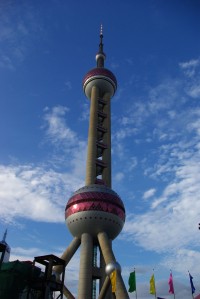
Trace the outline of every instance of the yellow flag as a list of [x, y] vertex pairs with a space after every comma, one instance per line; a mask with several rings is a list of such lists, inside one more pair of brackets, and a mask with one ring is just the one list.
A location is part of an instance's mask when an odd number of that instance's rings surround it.
[[111, 274], [110, 276], [112, 288], [112, 293], [115, 293], [116, 291], [116, 279], [117, 273], [115, 269]]
[[150, 282], [150, 294], [156, 294], [155, 280], [154, 275], [154, 273], [151, 277]]

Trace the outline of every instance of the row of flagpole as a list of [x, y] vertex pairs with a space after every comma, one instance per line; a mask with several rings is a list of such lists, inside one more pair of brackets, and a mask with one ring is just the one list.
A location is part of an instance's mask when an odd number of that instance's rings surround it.
[[[154, 270], [153, 269], [153, 273], [150, 279], [150, 294], [156, 295], [155, 296], [155, 298], [160, 299], [165, 299], [163, 298], [157, 297], [156, 291], [155, 278], [154, 274]], [[172, 294], [173, 294], [174, 298], [175, 299], [175, 294], [173, 281], [172, 272], [170, 269], [170, 274], [168, 282], [169, 286], [169, 293]]]
[[[136, 280], [136, 272], [134, 268], [134, 271], [130, 273], [129, 279], [128, 282], [129, 286], [129, 290], [128, 290], [130, 293], [135, 292], [136, 298], [137, 299], [137, 295]], [[154, 270], [153, 268], [153, 273], [150, 279], [150, 288], [149, 290], [150, 294], [155, 295], [155, 299], [163, 299], [165, 298], [157, 297], [155, 279]], [[175, 291], [174, 287], [172, 271], [170, 269], [170, 274], [168, 282], [169, 286], [169, 293], [172, 294], [173, 294], [174, 298], [175, 299]], [[193, 282], [193, 278], [189, 271], [188, 271], [190, 283], [191, 289], [192, 298], [194, 299], [195, 288]]]
[[[136, 299], [137, 299], [136, 277], [136, 271], [134, 267], [134, 271], [130, 273], [129, 279], [128, 282], [129, 286], [129, 290], [128, 290], [130, 293], [135, 292], [135, 295]], [[165, 298], [157, 297], [155, 279], [154, 270], [153, 268], [153, 273], [150, 279], [150, 284], [149, 293], [153, 295], [155, 295], [155, 299], [163, 299]], [[169, 286], [169, 293], [172, 294], [173, 294], [174, 298], [175, 299], [175, 292], [173, 280], [172, 272], [170, 269], [170, 274], [168, 282]], [[110, 277], [112, 286], [112, 292], [115, 293], [116, 289], [116, 279], [117, 275], [116, 274], [116, 270], [115, 270], [111, 273]], [[193, 278], [190, 273], [188, 270], [190, 282], [191, 288], [192, 298], [194, 299], [195, 288], [193, 282]]]

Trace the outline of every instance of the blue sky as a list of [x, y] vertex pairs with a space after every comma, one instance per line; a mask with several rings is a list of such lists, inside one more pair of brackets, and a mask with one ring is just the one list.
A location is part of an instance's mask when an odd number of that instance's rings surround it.
[[[188, 270], [193, 274], [196, 294], [200, 293], [199, 253], [200, 239], [198, 228], [200, 220], [200, 41], [200, 2], [196, 0], [184, 1], [145, 0], [121, 1], [66, 1], [62, 0], [36, 1], [17, 1], [1, 0], [0, 5], [0, 180], [1, 185], [0, 198], [0, 235], [8, 228], [7, 242], [11, 245], [11, 260], [33, 260], [34, 256], [52, 253], [60, 256], [72, 239], [64, 223], [64, 208], [71, 194], [84, 184], [88, 126], [89, 103], [82, 91], [82, 80], [87, 71], [95, 66], [95, 56], [98, 49], [100, 24], [104, 26], [104, 47], [107, 58], [105, 64], [116, 76], [118, 81], [118, 90], [112, 101], [112, 162], [113, 188], [122, 198], [126, 208], [127, 218], [122, 232], [113, 244], [115, 255], [122, 267], [122, 275], [127, 285], [129, 273], [136, 267], [137, 279], [138, 299], [154, 298], [149, 292], [149, 280], [154, 269], [157, 291], [157, 295], [168, 299], [174, 297], [168, 293], [168, 280], [171, 268], [173, 273], [176, 299], [186, 299], [191, 298]], [[77, 289], [79, 252], [69, 264], [66, 274], [69, 288], [76, 295]], [[131, 294], [129, 298], [135, 298], [135, 294]]]

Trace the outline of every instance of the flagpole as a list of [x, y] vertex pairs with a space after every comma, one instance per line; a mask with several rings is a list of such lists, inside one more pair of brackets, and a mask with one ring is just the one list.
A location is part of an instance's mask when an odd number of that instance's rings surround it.
[[150, 294], [155, 295], [155, 299], [157, 298], [156, 290], [155, 277], [154, 272], [154, 268], [153, 270], [153, 274], [151, 275], [150, 282]]
[[153, 270], [154, 278], [155, 290], [155, 299], [157, 299], [156, 288], [155, 278], [154, 269]]
[[[194, 299], [194, 295], [193, 290], [194, 287], [194, 291], [195, 293], [195, 289], [194, 286], [190, 277], [191, 277], [191, 275], [189, 271], [190, 270], [188, 270], [190, 281], [191, 286], [191, 290], [192, 298]], [[192, 287], [193, 285], [193, 289]], [[192, 278], [193, 280], [193, 277]]]
[[[174, 299], [175, 299], [175, 292], [174, 283], [174, 279], [173, 281], [173, 286], [174, 292], [173, 296], [174, 294]], [[172, 274], [172, 270], [170, 269], [171, 274]], [[173, 275], [172, 276], [173, 278]]]
[[[136, 269], [134, 267], [135, 275], [135, 287], [136, 285]], [[136, 299], [137, 299], [137, 286], [135, 290]]]

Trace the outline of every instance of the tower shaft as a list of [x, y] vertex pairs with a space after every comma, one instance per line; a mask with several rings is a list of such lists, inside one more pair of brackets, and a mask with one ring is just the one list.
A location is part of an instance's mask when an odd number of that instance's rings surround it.
[[104, 184], [109, 187], [111, 187], [111, 133], [110, 100], [110, 96], [107, 92], [101, 96], [101, 91], [98, 86], [93, 85], [91, 92], [90, 117], [88, 137], [88, 148], [86, 170], [86, 185], [97, 184]]

